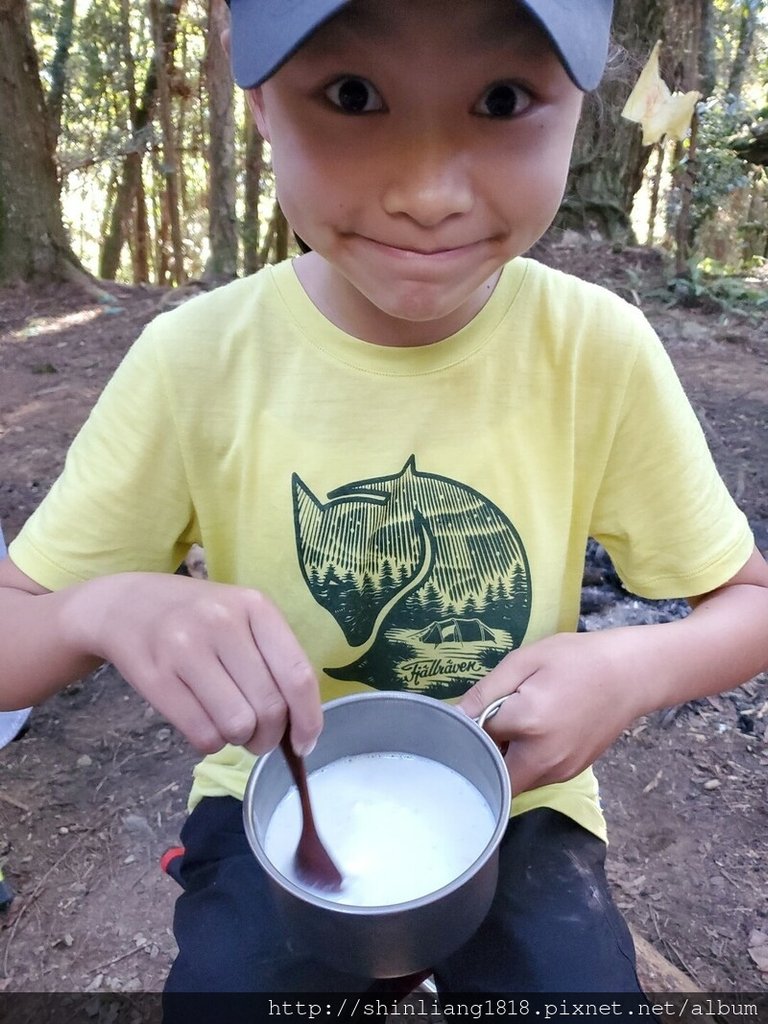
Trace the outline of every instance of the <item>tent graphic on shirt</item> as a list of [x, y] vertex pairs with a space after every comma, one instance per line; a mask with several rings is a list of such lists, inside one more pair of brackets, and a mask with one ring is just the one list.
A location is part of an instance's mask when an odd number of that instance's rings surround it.
[[453, 618], [432, 623], [418, 634], [418, 638], [424, 642], [438, 645], [448, 642], [470, 642], [480, 640], [495, 640], [494, 633], [479, 619], [462, 619]]
[[455, 480], [417, 470], [414, 456], [394, 475], [352, 482], [329, 492], [325, 503], [317, 498], [296, 474], [293, 478], [294, 519], [299, 563], [313, 599], [333, 616], [351, 649], [348, 664], [323, 669], [332, 678], [363, 683], [379, 689], [412, 690], [443, 698], [459, 695], [523, 641], [530, 617], [531, 583], [527, 557], [518, 533], [501, 510], [479, 492]]

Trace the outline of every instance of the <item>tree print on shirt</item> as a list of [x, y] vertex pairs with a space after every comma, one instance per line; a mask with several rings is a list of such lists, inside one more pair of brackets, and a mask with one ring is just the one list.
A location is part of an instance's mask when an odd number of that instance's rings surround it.
[[527, 556], [518, 533], [501, 510], [476, 490], [449, 478], [417, 471], [414, 455], [395, 475], [352, 482], [328, 493], [326, 503], [319, 500], [298, 476], [293, 477], [294, 519], [299, 563], [313, 599], [333, 616], [351, 648], [352, 661], [345, 665], [323, 669], [331, 678], [364, 683], [381, 690], [412, 690], [442, 698], [458, 696], [496, 665], [506, 653], [522, 644], [530, 617], [531, 585]]

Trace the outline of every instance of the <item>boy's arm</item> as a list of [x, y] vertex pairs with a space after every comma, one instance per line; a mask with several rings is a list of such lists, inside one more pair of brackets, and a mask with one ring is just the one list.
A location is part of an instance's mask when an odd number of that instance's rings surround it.
[[126, 573], [102, 577], [51, 592], [32, 581], [8, 557], [0, 563], [0, 708], [10, 709], [38, 703], [106, 660], [113, 663], [126, 680], [188, 738], [200, 752], [215, 752], [227, 742], [245, 746], [260, 754], [278, 744], [289, 715], [294, 749], [303, 754], [313, 745], [323, 723], [318, 686], [310, 663], [278, 609], [265, 596], [254, 590], [161, 573]]
[[94, 670], [100, 660], [68, 645], [61, 627], [61, 613], [68, 597], [67, 592], [52, 593], [22, 572], [7, 556], [0, 561], [0, 648], [4, 653], [0, 670], [0, 710], [10, 710], [40, 703], [62, 687]]
[[690, 601], [694, 608], [687, 618], [670, 623], [616, 628], [595, 632], [558, 634], [516, 650], [466, 694], [459, 706], [474, 717], [495, 698], [511, 694], [488, 728], [496, 739], [511, 741], [506, 759], [515, 793], [573, 777], [597, 759], [635, 718], [655, 710], [731, 689], [768, 668], [768, 566], [756, 548], [745, 566], [724, 586]]

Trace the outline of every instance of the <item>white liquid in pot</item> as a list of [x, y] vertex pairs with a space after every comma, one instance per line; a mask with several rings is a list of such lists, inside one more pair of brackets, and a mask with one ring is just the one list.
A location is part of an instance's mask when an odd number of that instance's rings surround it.
[[[419, 898], [442, 887], [465, 871], [485, 849], [497, 822], [486, 800], [472, 783], [449, 767], [428, 758], [402, 753], [378, 753], [351, 756], [328, 764], [309, 775], [309, 788], [318, 831], [326, 848], [345, 879], [340, 892], [321, 894], [340, 903], [359, 906], [389, 905]], [[301, 826], [300, 804], [296, 787], [292, 787], [276, 808], [265, 832], [264, 847], [268, 857], [281, 873], [299, 885], [292, 866]]]

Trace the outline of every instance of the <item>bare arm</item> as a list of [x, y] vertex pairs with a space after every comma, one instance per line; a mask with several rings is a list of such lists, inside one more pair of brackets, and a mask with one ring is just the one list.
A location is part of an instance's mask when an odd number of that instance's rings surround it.
[[768, 669], [768, 566], [756, 548], [748, 562], [727, 584], [690, 602], [695, 608], [687, 618], [670, 623], [609, 629], [592, 633], [558, 634], [513, 652], [464, 696], [460, 706], [473, 716], [499, 696], [512, 695], [494, 719], [490, 730], [497, 739], [511, 741], [506, 758], [515, 793], [573, 777], [594, 761], [635, 718], [652, 711], [730, 689]]
[[8, 710], [39, 703], [68, 683], [85, 675], [98, 666], [99, 659], [75, 647], [67, 640], [61, 617], [71, 597], [70, 591], [49, 592], [27, 576], [8, 557], [0, 561], [0, 647], [5, 653], [0, 670], [0, 709]]
[[175, 725], [201, 752], [212, 752], [231, 742], [261, 753], [278, 743], [290, 715], [293, 746], [302, 754], [312, 745], [323, 723], [316, 677], [296, 638], [274, 604], [256, 590], [159, 573], [124, 573], [77, 584], [56, 592], [45, 591], [7, 559], [0, 563], [0, 647], [5, 654], [0, 672], [0, 708], [13, 708], [38, 703], [104, 661], [112, 662], [128, 682]]

